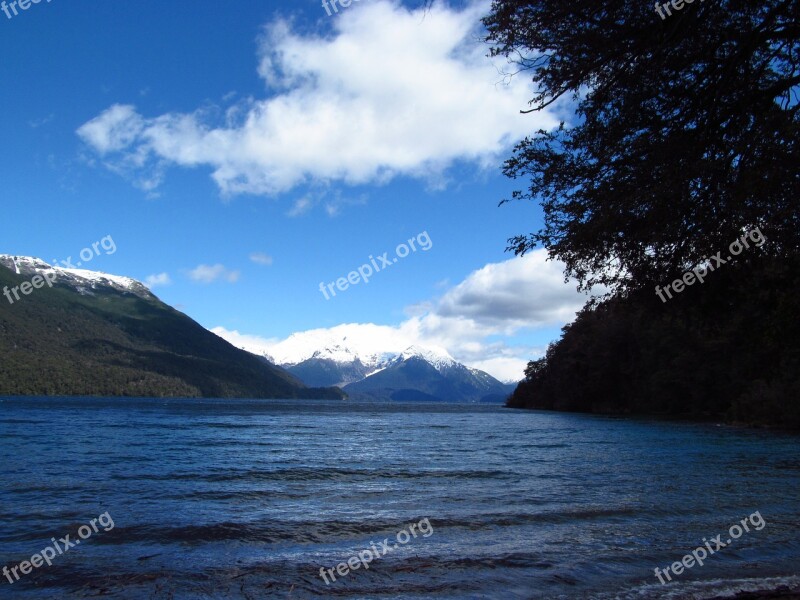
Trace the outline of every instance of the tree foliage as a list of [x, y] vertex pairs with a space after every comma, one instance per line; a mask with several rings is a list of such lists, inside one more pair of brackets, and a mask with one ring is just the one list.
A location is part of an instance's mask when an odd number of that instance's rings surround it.
[[[587, 306], [543, 358], [529, 363], [525, 378], [508, 401], [511, 406], [598, 412], [679, 414], [751, 423], [800, 427], [800, 303], [800, 128], [800, 0], [724, 0], [688, 2], [661, 17], [651, 2], [603, 1], [495, 0], [485, 22], [493, 55], [506, 57], [518, 76], [530, 76], [535, 86], [529, 111], [557, 108], [573, 115], [553, 131], [540, 131], [519, 143], [503, 168], [507, 176], [527, 182], [510, 199], [541, 201], [545, 220], [540, 230], [510, 238], [508, 247], [519, 255], [541, 245], [586, 289], [602, 283], [609, 291], [604, 302]], [[718, 254], [725, 260], [732, 241], [754, 229], [764, 233], [767, 243], [744, 253], [665, 304], [653, 292]]]
[[775, 257], [793, 256], [800, 249], [798, 107], [800, 76], [800, 0], [719, 0], [687, 4], [662, 20], [650, 2], [575, 0], [570, 2], [495, 0], [485, 21], [493, 55], [507, 57], [519, 76], [531, 76], [536, 87], [530, 110], [540, 110], [562, 101], [573, 104], [574, 118], [555, 131], [541, 131], [519, 143], [504, 168], [507, 176], [529, 180], [528, 188], [516, 191], [512, 198], [541, 201], [546, 219], [541, 230], [509, 239], [510, 246], [518, 255], [542, 244], [551, 256], [566, 262], [567, 272], [587, 287], [600, 282], [615, 291], [628, 291], [657, 283], [704, 261], [744, 230], [759, 227], [770, 240], [766, 252]]

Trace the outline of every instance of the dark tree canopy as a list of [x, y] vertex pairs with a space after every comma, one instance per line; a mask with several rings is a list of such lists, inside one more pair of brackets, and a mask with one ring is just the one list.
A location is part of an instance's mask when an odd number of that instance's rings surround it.
[[746, 229], [761, 228], [769, 243], [740, 257], [743, 262], [795, 256], [800, 248], [798, 102], [800, 79], [800, 0], [696, 0], [662, 20], [651, 1], [543, 0], [495, 0], [485, 22], [493, 55], [507, 57], [518, 76], [532, 77], [535, 89], [530, 110], [539, 110], [560, 99], [573, 99], [576, 109], [575, 120], [554, 132], [540, 132], [519, 143], [504, 169], [508, 176], [529, 182], [528, 188], [515, 192], [512, 198], [538, 200], [544, 207], [545, 223], [540, 231], [511, 238], [509, 247], [519, 255], [539, 245], [567, 264], [567, 272], [586, 286], [601, 282], [615, 291], [628, 291], [668, 280], [724, 249]]
[[798, 271], [798, 260], [792, 265], [778, 264], [754, 271], [738, 264], [717, 273], [700, 288], [694, 287], [664, 305], [648, 290], [619, 297], [582, 311], [574, 322], [565, 327], [562, 339], [551, 345], [545, 357], [529, 363], [525, 378], [508, 400], [508, 406], [568, 411], [633, 414], [658, 414], [786, 428], [800, 429], [800, 306], [800, 280], [786, 276]]

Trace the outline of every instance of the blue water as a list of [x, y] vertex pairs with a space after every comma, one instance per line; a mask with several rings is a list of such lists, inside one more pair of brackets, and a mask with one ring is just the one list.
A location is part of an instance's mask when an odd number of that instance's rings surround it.
[[[0, 399], [0, 566], [13, 567], [60, 539], [107, 512], [115, 525], [107, 531], [102, 528], [71, 549], [12, 584], [0, 578], [0, 598], [405, 598], [700, 598], [732, 590], [800, 583], [800, 437], [717, 426], [511, 410], [495, 406], [426, 404], [388, 405], [293, 401]], [[757, 511], [766, 523], [662, 586], [653, 574], [709, 540]], [[326, 585], [319, 573], [388, 538], [427, 518], [431, 528], [369, 564]]]

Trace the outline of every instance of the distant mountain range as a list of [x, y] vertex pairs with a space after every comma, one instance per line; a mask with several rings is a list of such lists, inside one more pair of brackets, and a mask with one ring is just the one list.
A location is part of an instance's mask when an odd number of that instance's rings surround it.
[[[517, 384], [504, 384], [485, 372], [465, 366], [453, 359], [445, 350], [412, 346], [401, 352], [377, 351], [373, 348], [358, 348], [356, 343], [343, 339], [316, 350], [311, 350], [304, 339], [305, 348], [282, 349], [285, 355], [294, 357], [294, 362], [282, 361], [262, 352], [262, 356], [278, 364], [308, 385], [319, 386], [340, 386], [352, 399], [392, 401], [504, 402]], [[299, 360], [305, 354], [310, 356]]]
[[133, 396], [161, 397], [324, 398], [344, 398], [342, 391], [334, 388], [309, 388], [293, 375], [261, 358], [236, 348], [180, 312], [163, 303], [141, 283], [133, 279], [85, 270], [54, 267], [37, 258], [0, 255], [0, 395]]

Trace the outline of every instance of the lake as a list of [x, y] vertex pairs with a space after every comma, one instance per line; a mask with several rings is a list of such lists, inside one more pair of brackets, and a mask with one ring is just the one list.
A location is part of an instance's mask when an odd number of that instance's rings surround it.
[[[500, 406], [440, 404], [359, 404], [325, 401], [263, 401], [128, 399], [0, 399], [0, 565], [10, 569], [51, 547], [52, 563], [0, 578], [0, 598], [365, 598], [631, 598], [679, 598], [800, 583], [800, 437], [723, 426], [504, 409]], [[728, 540], [732, 526], [758, 512], [738, 538], [662, 586], [655, 574], [719, 535]], [[81, 545], [58, 543], [67, 535]]]

